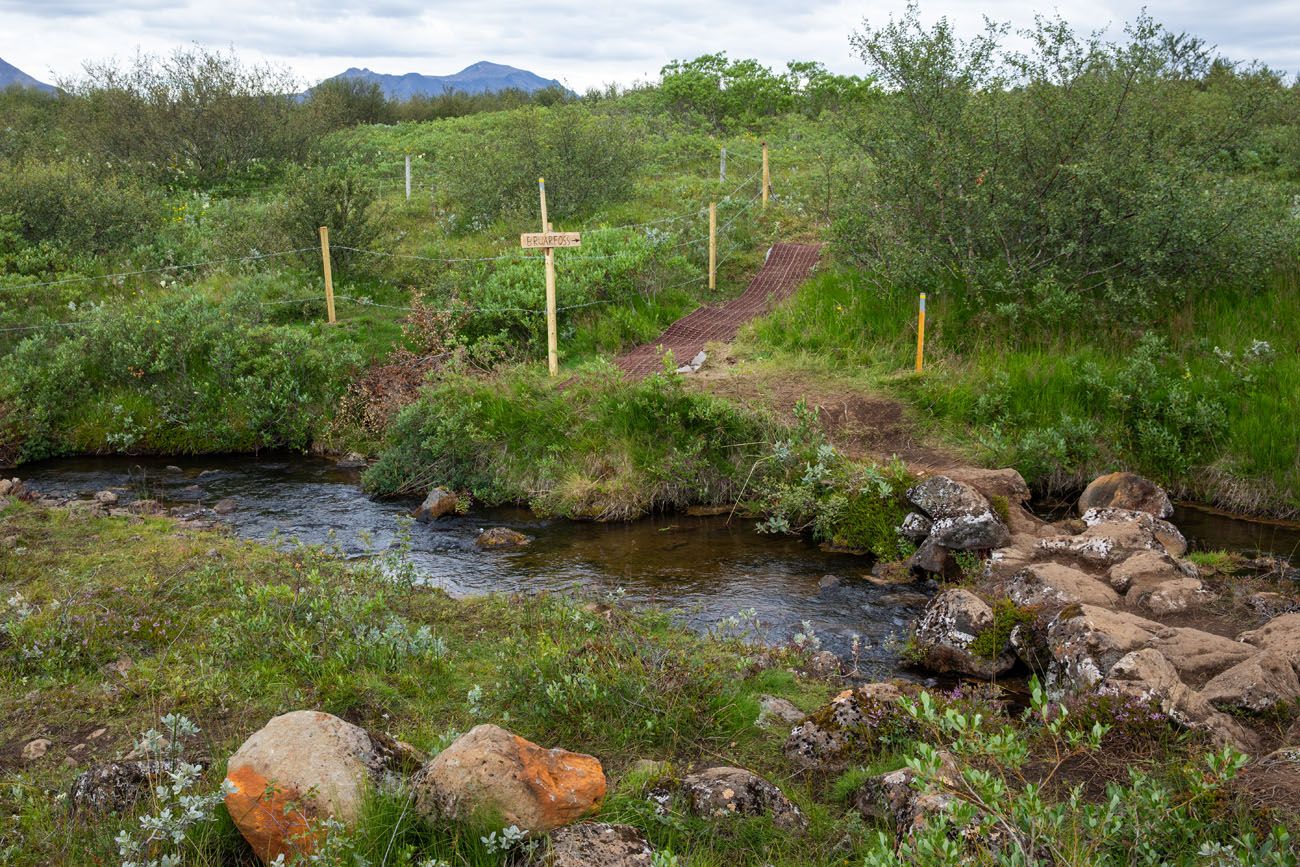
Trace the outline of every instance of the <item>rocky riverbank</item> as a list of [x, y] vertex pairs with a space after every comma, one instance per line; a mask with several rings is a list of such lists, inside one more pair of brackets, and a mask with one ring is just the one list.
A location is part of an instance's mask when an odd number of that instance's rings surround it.
[[1214, 589], [1203, 581], [1180, 531], [1166, 520], [1174, 511], [1164, 490], [1132, 474], [1116, 474], [1095, 480], [1079, 499], [1078, 517], [1047, 524], [1027, 512], [1028, 491], [1013, 470], [972, 472], [953, 478], [937, 475], [908, 492], [916, 508], [904, 529], [915, 534], [920, 546], [910, 565], [916, 570], [954, 576], [961, 552], [981, 552], [980, 565], [961, 577], [963, 586], [945, 589], [933, 598], [914, 630], [910, 652], [918, 664], [931, 670], [987, 679], [1004, 676], [1016, 669], [1039, 675], [1048, 689], [1058, 693], [1098, 692], [1155, 701], [1170, 717], [1191, 728], [1204, 728], [1215, 740], [1252, 753], [1278, 744], [1277, 720], [1290, 714], [1300, 699], [1300, 613], [1260, 614], [1264, 611], [1300, 610], [1293, 596], [1261, 590], [1242, 600], [1236, 588]]
[[[1300, 796], [1300, 727], [1295, 726], [1293, 614], [1262, 615], [1245, 590], [1194, 567], [1159, 501], [1086, 504], [1082, 516], [1047, 524], [1023, 509], [1028, 494], [1014, 472], [971, 471], [924, 480], [908, 493], [918, 512], [903, 525], [918, 541], [912, 573], [941, 587], [917, 622], [905, 657], [915, 666], [950, 676], [943, 690], [903, 680], [854, 685], [848, 664], [806, 642], [772, 648], [690, 635], [655, 612], [561, 596], [458, 599], [400, 584], [376, 565], [343, 563], [311, 548], [276, 553], [169, 517], [34, 504], [19, 482], [0, 504], [0, 587], [8, 598], [0, 657], [21, 678], [0, 685], [0, 808], [17, 818], [0, 843], [17, 864], [82, 863], [116, 850], [129, 861], [176, 852], [211, 861], [381, 861], [397, 850], [410, 862], [570, 866], [683, 864], [946, 864], [969, 860], [1026, 863], [1189, 859], [1206, 848], [1251, 863], [1286, 863]], [[1274, 590], [1273, 609], [1293, 598]]]

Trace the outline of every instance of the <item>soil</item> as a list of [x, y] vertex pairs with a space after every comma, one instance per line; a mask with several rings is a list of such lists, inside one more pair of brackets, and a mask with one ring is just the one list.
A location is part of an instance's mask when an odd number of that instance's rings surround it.
[[781, 420], [793, 423], [795, 408], [801, 400], [816, 411], [823, 433], [840, 452], [856, 460], [870, 459], [883, 460], [898, 456], [915, 471], [933, 472], [971, 464], [968, 460], [927, 442], [907, 407], [896, 399], [858, 389], [844, 383], [794, 370], [781, 371], [779, 375], [746, 371], [724, 361], [720, 364], [711, 363], [697, 373], [685, 378], [688, 385], [700, 388], [743, 405], [762, 405], [776, 413]]

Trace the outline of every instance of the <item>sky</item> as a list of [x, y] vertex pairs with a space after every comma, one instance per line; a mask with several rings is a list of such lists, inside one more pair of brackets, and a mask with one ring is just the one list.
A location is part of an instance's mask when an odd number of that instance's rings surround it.
[[[234, 48], [241, 58], [283, 64], [307, 85], [356, 65], [385, 73], [451, 74], [480, 59], [514, 65], [563, 82], [576, 91], [613, 82], [653, 81], [666, 61], [719, 51], [781, 67], [789, 59], [818, 60], [837, 73], [861, 73], [863, 69], [850, 50], [847, 36], [867, 21], [881, 23], [904, 9], [907, 1], [855, 2], [843, 0], [630, 0], [612, 3], [595, 0], [333, 0], [165, 2], [160, 0], [0, 0], [0, 58], [48, 83], [77, 75], [84, 60], [129, 59], [136, 51], [163, 52], [194, 42], [210, 48]], [[1022, 27], [1031, 24], [1035, 12], [1057, 13], [1079, 29], [1119, 28], [1145, 5], [1152, 16], [1173, 30], [1197, 34], [1232, 59], [1261, 61], [1292, 76], [1300, 72], [1300, 0], [1186, 0], [1182, 3], [1135, 0], [1064, 0], [1056, 5], [1028, 0], [921, 0], [921, 16], [927, 23], [946, 15], [964, 35], [979, 31], [984, 15]]]

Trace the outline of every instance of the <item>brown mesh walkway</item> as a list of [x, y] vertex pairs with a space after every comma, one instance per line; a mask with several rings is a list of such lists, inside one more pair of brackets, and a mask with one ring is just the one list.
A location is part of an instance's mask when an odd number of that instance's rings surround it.
[[742, 324], [767, 312], [776, 304], [790, 297], [798, 286], [806, 280], [818, 263], [821, 245], [776, 244], [771, 249], [764, 265], [741, 296], [724, 304], [699, 308], [671, 325], [656, 341], [636, 347], [616, 359], [615, 363], [626, 375], [639, 378], [662, 370], [662, 356], [671, 349], [676, 365], [685, 365], [710, 342], [726, 342], [732, 340]]

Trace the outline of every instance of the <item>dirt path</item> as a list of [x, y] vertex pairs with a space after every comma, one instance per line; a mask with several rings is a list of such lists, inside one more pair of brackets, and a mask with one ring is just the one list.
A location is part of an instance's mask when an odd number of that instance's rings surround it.
[[828, 440], [840, 451], [851, 458], [885, 460], [896, 455], [914, 470], [931, 472], [969, 465], [970, 461], [929, 443], [920, 431], [908, 408], [899, 400], [832, 377], [796, 370], [746, 370], [744, 365], [732, 366], [721, 358], [716, 365], [710, 358], [710, 366], [685, 378], [688, 384], [743, 405], [767, 407], [785, 422], [795, 422], [794, 409], [800, 400], [816, 411], [821, 428]]
[[774, 305], [788, 298], [811, 274], [820, 259], [821, 244], [792, 244], [778, 243], [772, 247], [763, 267], [751, 281], [742, 296], [720, 305], [701, 307], [671, 325], [657, 340], [637, 347], [618, 357], [614, 362], [628, 377], [641, 378], [661, 370], [664, 352], [671, 351], [676, 365], [688, 364], [709, 342], [730, 342], [742, 324], [767, 312]]

